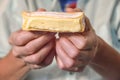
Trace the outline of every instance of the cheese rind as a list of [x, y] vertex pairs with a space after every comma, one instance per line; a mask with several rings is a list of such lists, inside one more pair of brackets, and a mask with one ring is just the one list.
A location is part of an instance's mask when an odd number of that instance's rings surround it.
[[64, 13], [66, 12], [23, 12], [22, 17], [23, 15], [23, 22], [22, 29], [25, 30], [39, 31], [43, 31], [56, 32], [83, 32], [85, 28], [85, 17], [83, 12], [66, 13]]

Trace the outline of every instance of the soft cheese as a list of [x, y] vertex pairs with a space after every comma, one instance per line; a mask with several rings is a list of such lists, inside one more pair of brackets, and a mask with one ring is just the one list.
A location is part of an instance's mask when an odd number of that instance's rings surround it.
[[31, 30], [35, 31], [33, 30], [42, 31], [57, 32], [83, 32], [85, 28], [85, 17], [83, 12], [75, 12], [71, 13], [59, 12], [23, 12], [22, 17], [23, 15], [23, 24], [22, 26], [23, 30]]

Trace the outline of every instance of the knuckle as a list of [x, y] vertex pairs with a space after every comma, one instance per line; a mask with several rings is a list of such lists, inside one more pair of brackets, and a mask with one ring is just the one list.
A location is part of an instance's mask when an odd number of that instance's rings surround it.
[[18, 30], [18, 31], [12, 33], [9, 38], [10, 44], [12, 40], [12, 44], [19, 45], [24, 45], [24, 37], [22, 36], [26, 35], [25, 31]]
[[78, 56], [79, 52], [79, 50], [77, 48], [76, 50], [72, 50], [71, 53], [71, 58], [76, 58]]
[[31, 60], [32, 58], [31, 62], [32, 60], [32, 63], [37, 64], [39, 64], [39, 58], [36, 56], [32, 56]]
[[26, 47], [24, 48], [26, 53], [31, 54], [33, 54], [35, 52], [33, 48], [31, 46], [27, 45], [28, 46], [24, 46]]
[[13, 54], [15, 57], [19, 57], [19, 54], [17, 53], [13, 50]]
[[67, 68], [63, 65], [59, 65], [59, 67], [60, 69], [65, 70]]
[[63, 70], [67, 69], [66, 68], [64, 64], [58, 64], [58, 67]]
[[14, 39], [16, 45], [23, 45], [24, 42], [23, 41], [21, 36], [16, 36]]
[[69, 62], [71, 63], [67, 63], [66, 65], [59, 65], [59, 67], [60, 69], [65, 70], [69, 69], [73, 67], [75, 63], [73, 62]]
[[68, 69], [73, 67], [75, 63], [73, 62], [75, 61], [72, 61], [68, 63], [65, 67]]
[[13, 47], [12, 52], [15, 57], [19, 57], [20, 55], [19, 51], [17, 47]]
[[10, 44], [14, 44], [15, 33], [17, 32], [15, 32], [11, 33], [11, 34], [8, 41], [9, 41]]
[[88, 42], [87, 38], [86, 38], [82, 40], [81, 39], [81, 43], [79, 49], [82, 49], [86, 47]]
[[79, 41], [75, 43], [77, 48], [79, 49], [83, 49], [86, 45], [87, 47], [88, 42], [88, 38], [86, 37], [79, 37], [78, 41], [79, 39]]

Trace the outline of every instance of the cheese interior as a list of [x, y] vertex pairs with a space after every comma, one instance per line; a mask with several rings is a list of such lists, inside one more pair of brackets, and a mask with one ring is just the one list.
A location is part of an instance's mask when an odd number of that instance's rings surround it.
[[83, 32], [85, 27], [84, 14], [83, 12], [70, 13], [56, 12], [33, 12], [29, 13], [25, 12], [23, 14], [23, 30], [34, 30], [43, 31], [58, 32]]

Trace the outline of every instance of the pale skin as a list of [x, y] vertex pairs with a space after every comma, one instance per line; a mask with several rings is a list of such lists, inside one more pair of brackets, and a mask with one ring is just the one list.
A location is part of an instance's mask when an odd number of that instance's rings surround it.
[[[59, 38], [56, 42], [56, 51], [57, 55], [56, 57], [58, 64], [61, 69], [73, 71], [82, 71], [87, 64], [88, 66], [88, 64], [95, 55], [98, 43], [97, 45], [97, 42], [96, 37], [97, 37], [94, 33], [93, 29], [88, 29], [90, 30], [86, 30], [86, 32], [82, 33], [70, 33], [60, 34], [60, 40]], [[89, 23], [87, 19], [86, 21], [86, 25], [89, 25]]]
[[[119, 52], [116, 51], [116, 50], [109, 46], [109, 45], [96, 35], [87, 17], [86, 18], [86, 25], [87, 31], [86, 29], [85, 33], [71, 34], [69, 33], [65, 34], [61, 34], [61, 35], [60, 39], [56, 41], [56, 49], [57, 55], [56, 57], [58, 65], [61, 69], [69, 71], [82, 71], [86, 65], [90, 65], [95, 71], [102, 75], [105, 79], [110, 80], [119, 80], [120, 78], [120, 57]], [[75, 9], [67, 8], [66, 11], [69, 12], [82, 11], [79, 9]]]
[[[120, 78], [119, 73], [120, 75], [120, 56], [117, 51], [116, 51], [105, 42], [96, 35], [87, 17], [86, 17], [85, 23], [86, 21], [86, 29], [84, 33], [78, 33], [72, 34], [70, 33], [60, 34], [60, 38], [55, 41], [55, 33], [41, 32], [33, 32], [20, 30], [15, 32], [11, 34], [9, 41], [12, 46], [13, 46], [11, 50], [8, 54], [7, 56], [0, 60], [0, 80], [21, 80], [26, 73], [32, 69], [36, 69], [45, 67], [51, 64], [54, 57], [55, 56], [59, 68], [64, 69], [62, 70], [73, 71], [78, 72], [83, 70], [86, 66], [87, 65], [89, 65], [95, 70], [99, 73], [105, 78], [110, 80], [119, 80]], [[66, 10], [67, 12], [71, 12], [80, 11], [80, 9], [73, 9], [67, 8]], [[45, 9], [40, 9], [40, 11], [45, 11]], [[4, 68], [7, 67], [9, 68]]]
[[[7, 66], [12, 65], [12, 66], [4, 70], [4, 73], [0, 73], [0, 74], [4, 76], [0, 76], [0, 80], [1, 79], [6, 77], [7, 79], [5, 80], [20, 80], [23, 75], [27, 73], [26, 72], [30, 70], [31, 69], [36, 69], [44, 67], [50, 64], [51, 64], [52, 61], [54, 57], [55, 52], [54, 51], [54, 40], [55, 38], [53, 33], [46, 33], [39, 35], [41, 34], [37, 34], [33, 32], [29, 32], [20, 30], [16, 32], [11, 35], [10, 42], [13, 47], [8, 56], [5, 57], [6, 59], [3, 59], [4, 64], [0, 66], [4, 66], [3, 67], [9, 65]], [[18, 64], [24, 64], [19, 66], [18, 66], [13, 63], [14, 61], [12, 62], [9, 58], [8, 62], [10, 64], [6, 64], [5, 60], [8, 59], [7, 57], [14, 58], [15, 58], [14, 60], [18, 59], [18, 62], [20, 62], [16, 64], [20, 65]], [[11, 76], [11, 74], [14, 74], [20, 70], [22, 70], [22, 68], [26, 68], [25, 67], [27, 68], [20, 73], [16, 74], [16, 76], [15, 75]], [[5, 75], [5, 72], [10, 74], [6, 75]], [[15, 77], [17, 76], [19, 76], [19, 77]], [[4, 68], [0, 68], [2, 69]], [[10, 55], [12, 56], [9, 56]], [[2, 63], [2, 60], [1, 61]], [[15, 69], [16, 68], [18, 69]]]
[[[55, 40], [55, 33], [42, 32], [38, 32], [28, 31], [18, 30], [20, 31], [17, 31], [11, 34], [9, 41], [9, 42], [12, 46], [12, 48], [10, 52], [9, 52], [7, 56], [0, 60], [0, 80], [21, 80], [28, 71], [32, 69], [36, 69], [40, 68], [39, 69], [47, 66], [52, 63], [53, 57], [54, 59], [55, 49], [55, 42], [54, 44]], [[38, 11], [45, 11], [45, 9], [41, 9]], [[9, 67], [7, 68], [4, 67]]]

